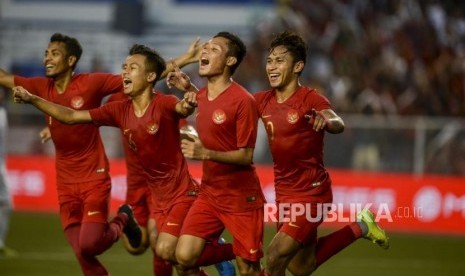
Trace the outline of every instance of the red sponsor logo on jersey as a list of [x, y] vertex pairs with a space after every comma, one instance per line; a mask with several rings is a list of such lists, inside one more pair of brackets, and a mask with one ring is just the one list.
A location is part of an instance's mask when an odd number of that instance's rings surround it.
[[74, 109], [78, 109], [82, 107], [84, 104], [84, 99], [80, 96], [74, 96], [71, 100], [71, 105]]
[[297, 111], [292, 109], [288, 111], [287, 116], [287, 120], [290, 124], [294, 124], [298, 121], [299, 117], [299, 115]]
[[220, 109], [218, 109], [214, 111], [212, 115], [212, 119], [215, 124], [222, 124], [226, 119], [226, 115], [224, 111]]
[[147, 132], [152, 135], [156, 133], [157, 132], [159, 128], [158, 124], [154, 123], [147, 126]]

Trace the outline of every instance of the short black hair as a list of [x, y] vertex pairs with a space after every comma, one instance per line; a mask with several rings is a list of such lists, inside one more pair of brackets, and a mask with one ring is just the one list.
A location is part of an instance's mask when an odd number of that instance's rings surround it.
[[76, 61], [74, 64], [73, 68], [76, 66], [82, 54], [83, 50], [80, 43], [79, 42], [76, 38], [72, 37], [59, 33], [55, 33], [50, 37], [50, 42], [61, 42], [65, 45], [65, 49], [67, 53], [67, 57], [71, 56], [75, 56], [76, 57]]
[[276, 36], [271, 42], [269, 49], [270, 54], [276, 47], [280, 46], [284, 46], [290, 53], [294, 60], [294, 64], [295, 62], [302, 61], [305, 65], [307, 56], [307, 45], [302, 37], [290, 31], [284, 31]]
[[231, 65], [231, 76], [235, 72], [238, 66], [239, 66], [243, 59], [246, 54], [246, 47], [243, 41], [236, 35], [229, 32], [223, 31], [218, 33], [214, 36], [214, 38], [218, 37], [222, 37], [227, 39], [229, 41], [228, 46], [228, 51], [227, 55], [230, 56], [236, 57], [237, 61], [232, 67]]
[[145, 65], [146, 67], [146, 71], [150, 72], [154, 72], [156, 73], [156, 77], [155, 82], [159, 80], [162, 74], [166, 69], [166, 63], [165, 61], [156, 50], [153, 49], [144, 45], [138, 44], [134, 44], [131, 48], [129, 52], [129, 55], [135, 55], [137, 54], [142, 55], [146, 57]]

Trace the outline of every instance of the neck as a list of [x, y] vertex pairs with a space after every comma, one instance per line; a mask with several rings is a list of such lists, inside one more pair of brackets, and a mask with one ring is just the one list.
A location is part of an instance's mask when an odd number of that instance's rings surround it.
[[132, 96], [132, 101], [134, 112], [137, 117], [142, 117], [145, 113], [151, 102], [153, 98], [154, 93], [151, 89], [147, 89], [142, 93], [140, 94], [133, 97]]
[[210, 78], [209, 77], [207, 87], [208, 97], [211, 101], [217, 97], [223, 92], [231, 85], [233, 81], [231, 77], [225, 77], [221, 76], [221, 77]]
[[278, 103], [280, 103], [284, 102], [296, 92], [301, 86], [298, 80], [297, 81], [289, 83], [288, 85], [281, 87], [275, 89], [276, 93], [276, 98]]
[[53, 78], [55, 87], [59, 94], [61, 94], [65, 92], [75, 72], [69, 71], [61, 75], [57, 76]]

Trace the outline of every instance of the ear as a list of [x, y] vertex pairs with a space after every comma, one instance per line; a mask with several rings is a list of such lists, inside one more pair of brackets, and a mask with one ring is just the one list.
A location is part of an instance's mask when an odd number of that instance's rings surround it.
[[298, 73], [297, 74], [302, 72], [304, 68], [304, 64], [305, 65], [303, 61], [298, 61], [298, 62], [294, 64], [294, 73]]
[[235, 64], [237, 62], [237, 58], [232, 56], [228, 56], [226, 61], [226, 65], [231, 66]]
[[68, 64], [71, 68], [72, 67], [76, 64], [77, 60], [76, 56], [69, 56], [68, 59]]
[[147, 75], [147, 81], [150, 82], [154, 82], [157, 76], [158, 75], [154, 72], [149, 72]]

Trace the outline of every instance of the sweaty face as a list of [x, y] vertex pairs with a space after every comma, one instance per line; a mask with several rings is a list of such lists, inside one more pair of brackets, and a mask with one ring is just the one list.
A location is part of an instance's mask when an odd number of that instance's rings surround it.
[[71, 64], [66, 51], [64, 42], [50, 42], [48, 47], [45, 51], [44, 55], [43, 62], [45, 69], [46, 76], [49, 77], [55, 78], [62, 74], [67, 72], [72, 69]]
[[139, 94], [144, 91], [146, 87], [150, 85], [147, 79], [147, 73], [145, 69], [145, 61], [146, 57], [141, 55], [134, 55], [128, 56], [122, 66], [122, 71], [121, 73], [123, 81], [124, 93], [130, 96], [134, 96]]
[[299, 77], [294, 71], [294, 65], [293, 58], [288, 50], [283, 46], [276, 46], [269, 54], [267, 60], [266, 66], [266, 70], [271, 88], [277, 88], [279, 89], [285, 87], [295, 79]]
[[226, 66], [228, 47], [228, 41], [226, 38], [218, 37], [210, 40], [203, 45], [199, 62], [199, 75], [203, 77], [208, 77], [221, 74], [225, 71]]

